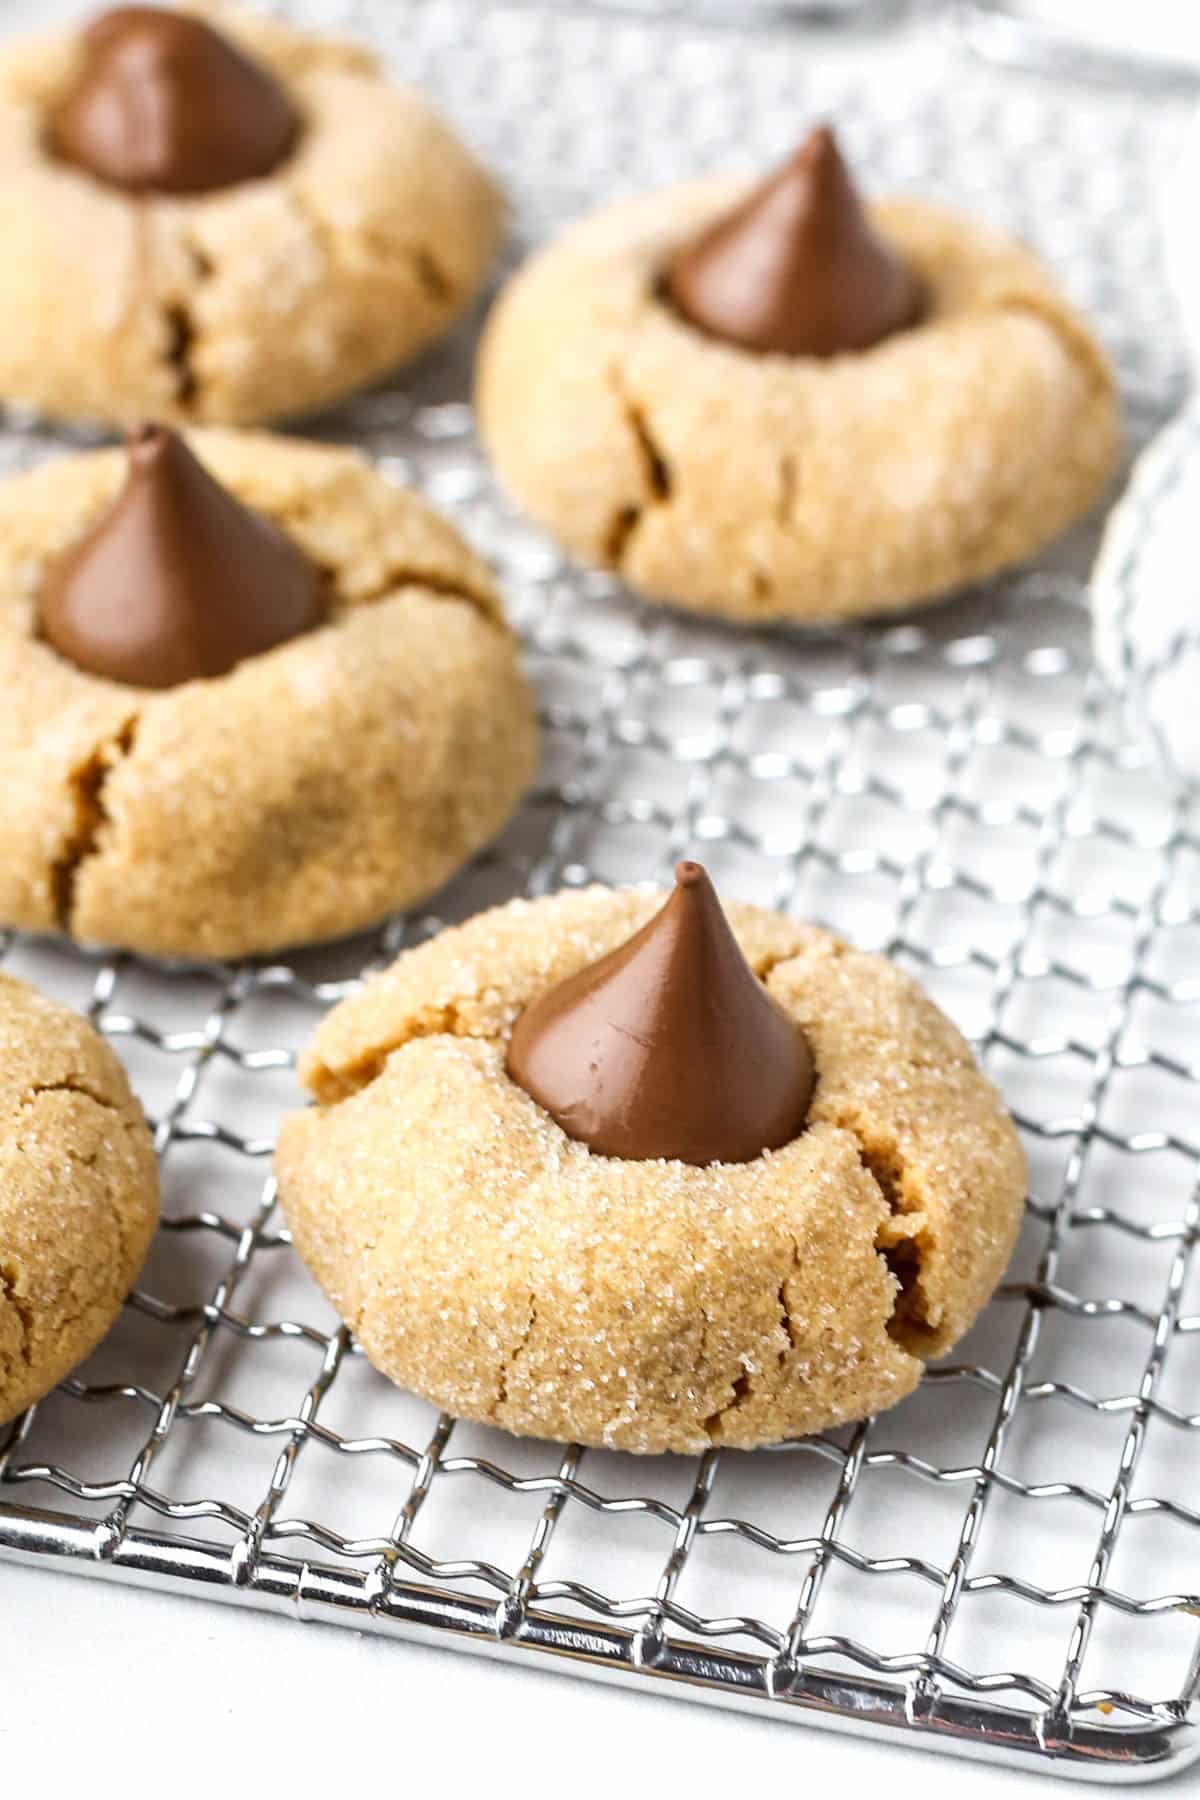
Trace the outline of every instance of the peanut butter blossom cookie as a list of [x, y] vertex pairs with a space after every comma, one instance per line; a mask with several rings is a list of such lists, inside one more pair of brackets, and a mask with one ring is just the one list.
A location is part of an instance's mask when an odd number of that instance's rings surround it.
[[204, 4], [177, 11], [134, 5], [103, 13], [84, 30], [15, 44], [0, 53], [0, 233], [6, 265], [0, 288], [0, 401], [21, 403], [49, 416], [130, 424], [143, 417], [180, 421], [243, 423], [311, 411], [382, 375], [441, 336], [476, 295], [499, 241], [504, 205], [489, 176], [418, 94], [391, 82], [368, 52], [263, 19]]
[[211, 430], [184, 438], [158, 426], [139, 431], [128, 446], [54, 462], [0, 489], [0, 751], [6, 777], [0, 805], [0, 921], [156, 954], [235, 956], [346, 934], [435, 890], [506, 822], [530, 777], [537, 743], [531, 700], [488, 573], [450, 526], [415, 496], [390, 484], [355, 453], [284, 439]]
[[158, 1217], [158, 1177], [150, 1132], [120, 1063], [92, 1027], [75, 1013], [8, 976], [0, 975], [0, 1422], [7, 1421], [45, 1394], [93, 1349], [108, 1330], [143, 1264]]
[[892, 1405], [915, 1387], [927, 1362], [960, 1339], [1002, 1275], [1018, 1230], [1025, 1187], [1025, 1162], [1009, 1116], [959, 1033], [906, 974], [820, 930], [749, 905], [721, 906], [702, 868], [683, 862], [670, 898], [598, 888], [499, 907], [409, 953], [327, 1016], [301, 1066], [317, 1105], [286, 1120], [276, 1156], [282, 1200], [296, 1246], [377, 1367], [394, 1380], [462, 1416], [524, 1433], [642, 1452], [769, 1444]]
[[997, 231], [920, 200], [862, 204], [830, 131], [819, 130], [761, 187], [709, 179], [607, 207], [537, 255], [503, 292], [489, 322], [478, 362], [477, 407], [499, 478], [530, 513], [584, 560], [612, 568], [649, 596], [733, 619], [814, 621], [886, 612], [935, 597], [1027, 558], [1094, 505], [1114, 468], [1120, 430], [1111, 369], [1086, 326], [1030, 252]]

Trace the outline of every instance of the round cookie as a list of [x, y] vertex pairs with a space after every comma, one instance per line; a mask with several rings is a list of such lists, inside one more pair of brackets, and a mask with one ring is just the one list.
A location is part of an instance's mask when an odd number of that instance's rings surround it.
[[482, 430], [502, 483], [520, 504], [581, 559], [619, 571], [633, 587], [657, 599], [742, 621], [818, 621], [888, 612], [939, 596], [1025, 559], [1092, 507], [1114, 469], [1119, 433], [1113, 377], [1092, 335], [1033, 255], [1000, 232], [920, 200], [890, 200], [869, 208], [869, 220], [917, 278], [925, 301], [917, 321], [864, 349], [833, 355], [762, 353], [706, 334], [688, 323], [665, 295], [664, 280], [689, 243], [754, 193], [748, 183], [707, 179], [606, 207], [536, 255], [505, 289], [489, 318], [478, 361], [476, 400]]
[[537, 736], [530, 697], [490, 577], [452, 528], [416, 496], [391, 484], [355, 452], [291, 440], [213, 430], [193, 433], [190, 448], [231, 495], [282, 530], [324, 575], [328, 609], [317, 627], [239, 663], [228, 673], [154, 691], [87, 674], [39, 638], [39, 603], [50, 572], [121, 489], [126, 455], [110, 449], [52, 462], [0, 488], [0, 748], [6, 778], [0, 805], [0, 921], [156, 954], [238, 956], [346, 934], [432, 892], [505, 824], [532, 773]]
[[16, 43], [0, 52], [0, 236], [5, 258], [0, 290], [0, 398], [52, 417], [130, 424], [144, 417], [185, 422], [250, 423], [314, 410], [379, 377], [441, 336], [477, 294], [502, 234], [504, 204], [490, 177], [418, 93], [393, 83], [369, 52], [268, 19], [200, 3], [184, 10], [212, 22], [282, 84], [301, 120], [296, 143], [280, 165], [261, 177], [199, 193], [137, 193], [99, 181], [48, 149], [49, 126], [80, 68], [85, 43], [79, 31]]
[[158, 1218], [158, 1177], [151, 1136], [120, 1062], [85, 1019], [21, 982], [0, 973], [0, 1423], [11, 1419], [45, 1394], [91, 1352], [108, 1331], [143, 1264]]
[[957, 1031], [905, 973], [816, 929], [749, 905], [730, 905], [727, 915], [749, 965], [810, 1045], [817, 1075], [806, 1126], [791, 1142], [746, 1161], [703, 1165], [598, 1154], [566, 1133], [507, 1071], [512, 1027], [535, 998], [615, 949], [656, 915], [664, 896], [596, 888], [496, 908], [410, 952], [326, 1017], [301, 1065], [318, 1106], [286, 1119], [276, 1152], [281, 1198], [297, 1249], [383, 1373], [459, 1415], [524, 1433], [642, 1452], [769, 1444], [892, 1405], [915, 1387], [927, 1362], [959, 1340], [998, 1281], [1016, 1239], [1025, 1188], [1024, 1156], [1002, 1103]]

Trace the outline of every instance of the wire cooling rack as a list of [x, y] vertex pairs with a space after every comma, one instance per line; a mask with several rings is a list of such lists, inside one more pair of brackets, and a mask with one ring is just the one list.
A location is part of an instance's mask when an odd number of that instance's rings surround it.
[[[156, 1129], [165, 1217], [140, 1285], [106, 1342], [77, 1374], [0, 1438], [0, 1554], [574, 1669], [772, 1714], [1115, 1780], [1166, 1772], [1195, 1752], [1200, 1454], [1200, 1312], [1196, 1012], [1200, 1002], [1200, 824], [1195, 803], [1127, 742], [1088, 657], [1085, 532], [1032, 571], [938, 610], [876, 628], [799, 635], [735, 632], [639, 606], [607, 577], [579, 573], [508, 509], [492, 487], [472, 436], [469, 329], [413, 377], [320, 422], [323, 435], [357, 441], [452, 512], [499, 567], [540, 694], [547, 750], [537, 789], [508, 833], [423, 914], [285, 962], [165, 967], [10, 934], [3, 965], [83, 1008], [124, 1056]], [[438, 1414], [375, 1376], [298, 1263], [276, 1208], [268, 1158], [280, 1112], [299, 1101], [292, 1061], [325, 1009], [406, 944], [505, 896], [591, 880], [662, 880], [682, 852], [702, 854], [725, 891], [820, 919], [912, 967], [967, 1030], [1017, 1113], [1032, 1164], [1029, 1216], [1005, 1286], [956, 1354], [891, 1414], [767, 1453], [648, 1459], [521, 1441]], [[534, 237], [615, 186], [783, 152], [816, 114], [836, 116], [869, 178], [957, 197], [1038, 241], [1106, 333], [1138, 422], [1162, 415], [1183, 381], [1147, 196], [1172, 113], [998, 76], [911, 32], [847, 61], [802, 37], [719, 34], [455, 0], [349, 6], [311, 3], [300, 14], [379, 38], [405, 72], [428, 85], [510, 181], [523, 234]], [[0, 462], [15, 469], [62, 446], [11, 421]]]

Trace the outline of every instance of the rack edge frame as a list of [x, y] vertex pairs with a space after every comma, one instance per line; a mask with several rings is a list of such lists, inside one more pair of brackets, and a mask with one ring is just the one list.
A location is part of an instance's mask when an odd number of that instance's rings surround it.
[[634, 1632], [533, 1610], [512, 1631], [504, 1627], [504, 1603], [394, 1580], [385, 1592], [371, 1582], [371, 1572], [263, 1552], [251, 1562], [240, 1553], [189, 1538], [132, 1529], [115, 1538], [107, 1525], [58, 1513], [0, 1505], [0, 1559], [198, 1597], [391, 1636], [513, 1661], [532, 1654], [544, 1669], [630, 1686], [652, 1686], [667, 1695], [919, 1748], [939, 1747], [957, 1755], [1061, 1777], [1126, 1784], [1169, 1778], [1200, 1757], [1200, 1723], [1194, 1703], [1146, 1724], [1107, 1726], [1074, 1721], [1062, 1735], [1048, 1733], [1037, 1716], [969, 1697], [940, 1695], [933, 1710], [915, 1714], [906, 1688], [867, 1677], [808, 1671], [791, 1691], [772, 1691], [767, 1659], [688, 1641], [669, 1642], [652, 1664], [637, 1661]]

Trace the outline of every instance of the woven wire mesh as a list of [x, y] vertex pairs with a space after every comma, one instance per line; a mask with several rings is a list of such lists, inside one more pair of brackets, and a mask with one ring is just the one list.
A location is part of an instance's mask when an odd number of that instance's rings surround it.
[[[124, 1056], [153, 1121], [164, 1176], [164, 1219], [143, 1278], [108, 1340], [76, 1375], [14, 1427], [0, 1450], [0, 1550], [51, 1556], [68, 1544], [109, 1569], [304, 1606], [385, 1628], [403, 1614], [452, 1636], [552, 1647], [545, 1621], [567, 1621], [578, 1660], [652, 1675], [688, 1645], [704, 1645], [708, 1697], [754, 1693], [768, 1706], [817, 1692], [834, 1723], [893, 1698], [914, 1730], [939, 1727], [957, 1702], [988, 1703], [981, 1740], [1034, 1744], [1111, 1769], [1187, 1717], [1196, 1683], [1199, 1415], [1188, 1410], [1200, 1367], [1195, 1031], [1200, 941], [1200, 826], [1196, 803], [1127, 743], [1088, 655], [1085, 532], [1033, 571], [899, 624], [807, 634], [737, 632], [641, 606], [608, 577], [575, 570], [496, 493], [472, 434], [469, 328], [410, 378], [319, 422], [320, 435], [356, 441], [451, 512], [498, 566], [539, 693], [547, 749], [536, 789], [507, 834], [426, 910], [351, 942], [264, 964], [164, 966], [9, 934], [3, 964], [83, 1008]], [[766, 1453], [647, 1459], [540, 1444], [454, 1421], [376, 1377], [298, 1263], [276, 1207], [269, 1157], [280, 1112], [299, 1101], [293, 1059], [320, 1015], [403, 946], [504, 897], [592, 880], [662, 880], [681, 853], [702, 854], [724, 891], [824, 921], [914, 970], [966, 1029], [1015, 1110], [1031, 1160], [1032, 1190], [1023, 1237], [1002, 1290], [962, 1346], [894, 1413]], [[430, 86], [511, 182], [524, 232], [535, 236], [614, 184], [782, 150], [816, 110], [835, 114], [870, 176], [959, 196], [1040, 242], [1102, 325], [1139, 418], [1161, 413], [1182, 381], [1145, 191], [1168, 116], [1151, 122], [1118, 97], [1085, 104], [956, 63], [949, 101], [943, 51], [893, 45], [906, 74], [822, 63], [806, 40], [663, 35], [657, 26], [433, 0], [394, 10], [313, 3], [287, 9], [382, 40], [405, 72]], [[4, 463], [18, 468], [62, 446], [15, 423], [0, 440]]]

